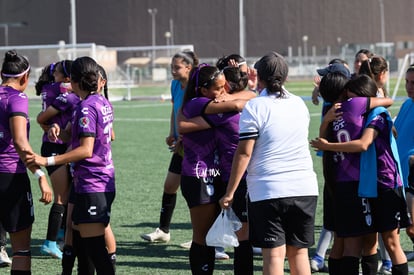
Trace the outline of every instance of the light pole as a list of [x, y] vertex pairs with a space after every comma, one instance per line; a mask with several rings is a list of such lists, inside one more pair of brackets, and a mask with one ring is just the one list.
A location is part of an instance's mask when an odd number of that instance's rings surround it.
[[155, 17], [157, 13], [157, 9], [155, 8], [151, 8], [153, 9], [148, 9], [148, 13], [151, 15], [151, 19], [152, 25], [151, 23], [152, 31], [152, 58], [151, 56], [152, 62], [152, 67], [154, 67], [155, 55], [156, 36], [156, 22]]
[[164, 35], [166, 39], [166, 46], [168, 47], [167, 50], [167, 55], [169, 58], [171, 54], [171, 50], [170, 47], [169, 47], [171, 43], [170, 42], [171, 36], [171, 32], [167, 31]]
[[245, 26], [244, 7], [244, 2], [243, 0], [239, 0], [239, 54], [243, 57], [245, 57], [246, 48], [245, 31]]
[[4, 36], [5, 46], [8, 46], [9, 42], [9, 28], [12, 27], [22, 27], [27, 26], [27, 22], [7, 22], [5, 23], [0, 23], [0, 27], [4, 28]]
[[337, 37], [338, 50], [338, 54], [339, 56], [342, 52], [341, 45], [342, 38], [341, 37]]
[[381, 35], [382, 53], [383, 57], [385, 58], [385, 26], [384, 9], [384, 5], [383, 0], [377, 0], [379, 1], [380, 13], [380, 19], [381, 31]]
[[307, 49], [307, 45], [308, 39], [309, 39], [307, 35], [305, 35], [302, 37], [304, 49], [304, 59], [307, 60], [308, 53]]

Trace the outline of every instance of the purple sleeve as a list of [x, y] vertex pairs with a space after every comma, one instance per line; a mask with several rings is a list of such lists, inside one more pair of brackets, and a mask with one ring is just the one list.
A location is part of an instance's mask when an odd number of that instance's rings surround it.
[[185, 106], [183, 110], [183, 114], [188, 118], [192, 118], [194, 117], [203, 115], [206, 107], [211, 100], [207, 98], [203, 97], [197, 97], [199, 98], [194, 98], [185, 104]]
[[19, 115], [23, 115], [26, 117], [28, 117], [28, 99], [25, 93], [19, 93], [10, 98], [10, 104], [8, 105], [9, 109], [9, 112], [10, 116]]

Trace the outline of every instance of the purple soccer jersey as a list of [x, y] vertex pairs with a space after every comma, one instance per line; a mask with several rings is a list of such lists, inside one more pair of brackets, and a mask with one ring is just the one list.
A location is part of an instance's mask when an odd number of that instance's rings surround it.
[[[342, 102], [341, 111], [343, 113], [341, 118], [333, 122], [332, 136], [335, 137], [335, 142], [346, 142], [360, 138], [364, 129], [366, 119], [364, 115], [369, 111], [369, 98], [363, 97], [355, 97]], [[351, 153], [337, 152], [333, 154], [333, 160], [336, 165], [336, 180], [340, 182], [354, 181], [358, 181], [360, 177], [360, 153]]]
[[239, 140], [239, 128], [240, 112], [233, 112], [226, 115], [227, 119], [224, 121], [225, 125], [221, 126], [215, 128], [215, 133], [217, 141], [217, 146], [219, 158], [219, 166], [222, 179], [224, 182], [228, 182], [230, 176], [231, 170], [234, 154], [237, 148]]
[[111, 144], [111, 138], [113, 118], [113, 110], [111, 105], [104, 97], [97, 94], [92, 94], [80, 102], [77, 107], [72, 120], [72, 148], [74, 149], [80, 146], [80, 138], [85, 137], [94, 137], [95, 139], [92, 157], [73, 163], [75, 190], [78, 193], [115, 192], [115, 179], [114, 168], [112, 159]]
[[388, 122], [384, 114], [382, 114], [375, 117], [370, 123], [367, 127], [372, 127], [378, 131], [378, 135], [374, 141], [375, 145], [377, 161], [377, 173], [378, 187], [386, 189], [393, 188], [397, 185], [398, 186], [402, 186], [401, 178], [398, 176], [398, 171], [395, 160], [394, 160], [390, 144], [390, 131]]
[[205, 178], [211, 180], [216, 177], [220, 177], [219, 160], [217, 152], [217, 140], [215, 136], [215, 131], [214, 127], [218, 127], [227, 123], [229, 118], [231, 115], [227, 113], [214, 114], [208, 115], [204, 114], [204, 111], [207, 105], [211, 100], [204, 97], [197, 98], [194, 98], [190, 101], [186, 103], [183, 109], [183, 114], [188, 118], [199, 116], [202, 116], [213, 128], [189, 133], [183, 135], [184, 155], [182, 165], [182, 175], [200, 178]]
[[[53, 83], [51, 84], [47, 84], [43, 86], [41, 95], [42, 99], [42, 111], [45, 111], [49, 106], [53, 106], [57, 110], [59, 111], [59, 114], [51, 118], [47, 123], [49, 125], [56, 123], [62, 128], [65, 128], [68, 122], [70, 122], [73, 112], [76, 106], [80, 101], [79, 97], [75, 94], [66, 92], [62, 94], [60, 87], [60, 83]], [[44, 142], [51, 142], [48, 138], [46, 132], [44, 132], [42, 140]], [[56, 143], [62, 144], [63, 143], [59, 138]]]
[[45, 84], [42, 88], [41, 94], [42, 104], [42, 111], [45, 111], [53, 102], [60, 93], [60, 90], [59, 83], [52, 83], [50, 84]]
[[29, 138], [29, 132], [30, 126], [28, 116], [28, 98], [24, 93], [7, 86], [0, 86], [0, 172], [7, 173], [26, 173], [26, 168], [24, 164], [21, 160], [14, 146], [13, 140], [9, 123], [10, 118], [14, 116], [22, 116], [26, 118], [27, 122], [27, 138]]

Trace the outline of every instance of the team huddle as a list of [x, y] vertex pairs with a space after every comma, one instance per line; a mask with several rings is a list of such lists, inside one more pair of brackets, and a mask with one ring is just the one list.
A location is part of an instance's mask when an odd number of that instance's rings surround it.
[[[171, 85], [172, 107], [169, 134], [165, 140], [172, 153], [163, 191], [159, 226], [154, 232], [140, 236], [148, 242], [168, 242], [171, 238], [169, 230], [179, 188], [189, 208], [192, 230], [192, 240], [182, 246], [189, 247], [189, 263], [192, 274], [213, 274], [216, 259], [229, 259], [223, 247], [211, 247], [206, 242], [207, 233], [222, 209], [232, 208], [243, 226], [236, 233], [239, 244], [234, 250], [233, 273], [246, 275], [254, 273], [253, 250], [258, 249], [263, 257], [263, 274], [284, 274], [284, 262], [287, 257], [291, 274], [309, 274], [313, 271], [323, 271], [325, 255], [333, 234], [333, 243], [328, 261], [328, 274], [339, 275], [369, 274], [376, 274], [378, 269], [378, 245], [382, 262], [380, 270], [384, 274], [408, 274], [407, 258], [400, 244], [400, 228], [406, 228], [414, 243], [414, 230], [410, 217], [413, 213], [414, 175], [414, 135], [410, 110], [414, 96], [414, 65], [406, 72], [406, 87], [409, 98], [402, 106], [395, 122], [386, 108], [394, 104], [383, 87], [388, 77], [388, 67], [384, 58], [361, 50], [356, 56], [355, 71], [352, 75], [345, 61], [336, 58], [325, 68], [319, 70], [311, 100], [316, 104], [323, 98], [322, 119], [318, 138], [309, 141], [310, 113], [303, 99], [289, 92], [284, 86], [289, 70], [287, 63], [279, 53], [271, 52], [263, 56], [250, 68], [239, 54], [221, 57], [215, 65], [200, 63], [194, 52], [185, 51], [174, 54], [171, 61], [172, 81]], [[116, 138], [112, 126], [114, 119], [112, 106], [108, 99], [106, 71], [91, 58], [81, 57], [74, 60], [63, 60], [45, 67], [35, 86], [37, 95], [41, 96], [43, 106], [36, 119], [43, 132], [41, 155], [35, 154], [29, 143], [28, 97], [23, 93], [27, 87], [31, 68], [27, 59], [15, 51], [7, 51], [1, 68], [0, 105], [0, 242], [2, 248], [8, 231], [14, 256], [11, 262], [6, 254], [2, 264], [11, 264], [11, 274], [31, 274], [31, 232], [34, 219], [33, 202], [28, 170], [36, 177], [41, 191], [40, 201], [46, 204], [53, 203], [50, 209], [46, 238], [40, 249], [41, 253], [62, 260], [62, 275], [72, 274], [76, 258], [78, 274], [115, 274], [116, 254], [116, 241], [110, 225], [111, 206], [115, 198], [115, 172], [112, 160], [111, 142]], [[309, 260], [308, 249], [314, 245], [314, 231], [318, 189], [309, 143], [322, 156], [324, 184], [323, 197], [323, 230], [314, 256]], [[63, 253], [57, 242], [60, 237], [64, 242]], [[51, 183], [50, 187], [46, 176], [41, 167], [45, 167]]]

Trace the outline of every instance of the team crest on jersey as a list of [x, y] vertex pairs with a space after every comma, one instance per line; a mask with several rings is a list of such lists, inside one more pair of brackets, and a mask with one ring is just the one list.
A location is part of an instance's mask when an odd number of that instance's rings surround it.
[[81, 117], [79, 120], [79, 126], [83, 128], [87, 128], [89, 125], [90, 121], [88, 117]]

